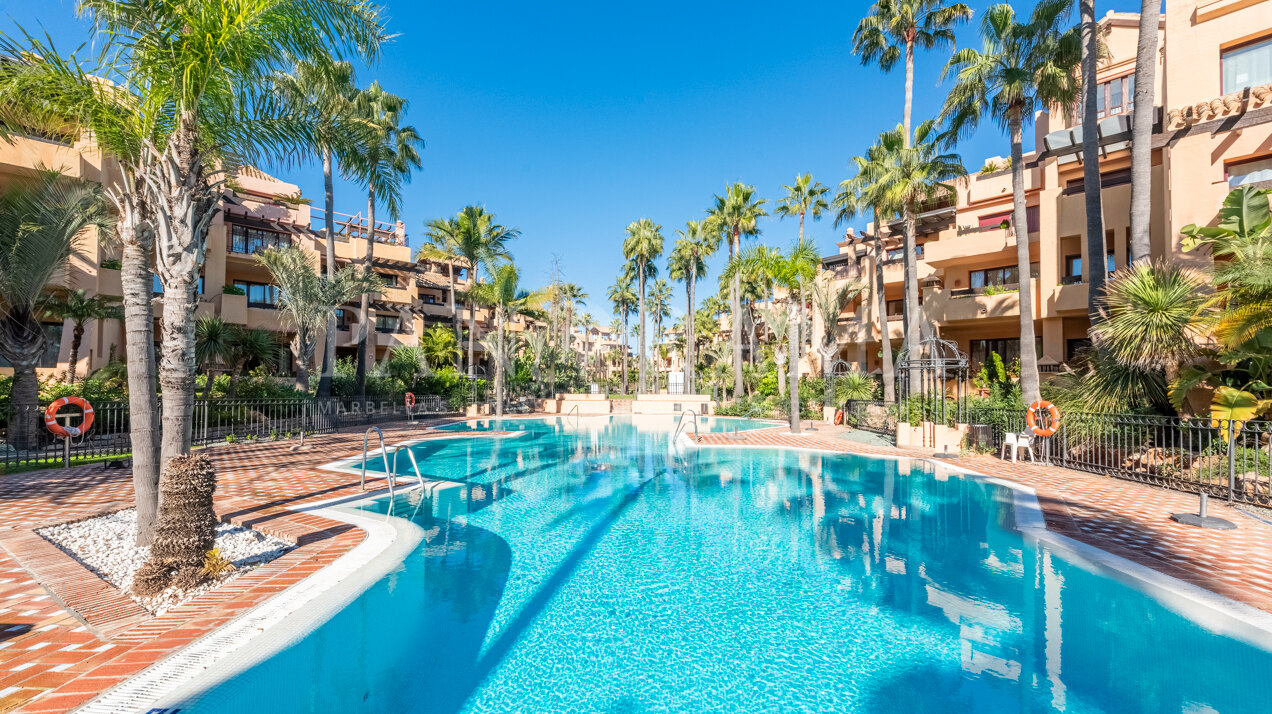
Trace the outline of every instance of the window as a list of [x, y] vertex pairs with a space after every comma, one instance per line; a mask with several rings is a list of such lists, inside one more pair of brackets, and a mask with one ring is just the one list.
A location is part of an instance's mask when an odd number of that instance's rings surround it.
[[430, 294], [424, 294], [422, 297], [424, 304], [436, 304], [436, 297]]
[[[36, 366], [44, 368], [57, 368], [63, 329], [63, 323], [58, 323], [43, 323], [42, 327], [45, 334], [45, 348]], [[83, 350], [80, 357], [84, 357]]]
[[1272, 39], [1267, 39], [1225, 51], [1221, 55], [1222, 94], [1226, 94], [1238, 92], [1244, 89], [1272, 82]]
[[[1013, 213], [1011, 210], [982, 216], [978, 218], [978, 227], [987, 229], [1001, 226], [1005, 223], [1010, 224]], [[1038, 206], [1026, 206], [1026, 220], [1029, 232], [1033, 233], [1039, 230], [1040, 223]]]
[[[988, 362], [990, 353], [997, 353], [1002, 359], [1005, 366], [1010, 367], [1014, 361], [1020, 357], [1020, 338], [1002, 338], [994, 339], [970, 340], [970, 358], [973, 365], [982, 365]], [[1041, 355], [1042, 349], [1042, 344], [1040, 336], [1036, 341], [1036, 354]]]
[[[1069, 279], [1065, 281], [1065, 284], [1076, 284], [1082, 282], [1083, 272], [1082, 260], [1080, 255], [1071, 255], [1065, 257], [1065, 277]], [[1115, 271], [1115, 255], [1112, 251], [1106, 254], [1106, 272], [1111, 273]]]
[[277, 286], [235, 280], [234, 285], [244, 291], [247, 297], [248, 307], [273, 309], [277, 306], [278, 292]]
[[[156, 274], [152, 274], [152, 291], [154, 295], [162, 295], [164, 291], [161, 278]], [[199, 277], [197, 290], [198, 294], [204, 294], [204, 276], [200, 275]]]
[[[1133, 108], [1135, 80], [1134, 75], [1127, 75], [1103, 82], [1097, 85], [1096, 102], [1097, 118], [1101, 118], [1129, 113]], [[1081, 116], [1080, 111], [1074, 115]]]
[[1231, 163], [1225, 167], [1226, 177], [1230, 188], [1236, 188], [1243, 185], [1253, 185], [1257, 187], [1272, 187], [1272, 157], [1265, 156], [1257, 159]]
[[972, 271], [969, 276], [969, 287], [973, 289], [982, 289], [989, 286], [998, 286], [1017, 285], [1019, 281], [1018, 267], [1013, 265], [989, 269]]
[[287, 247], [291, 245], [291, 238], [285, 234], [273, 231], [250, 228], [242, 225], [232, 224], [231, 229], [230, 249], [232, 252], [252, 254], [262, 252], [267, 248]]
[[[894, 248], [886, 251], [885, 258], [885, 263], [889, 263], [902, 260], [904, 258], [905, 252], [904, 248]], [[922, 259], [924, 254], [923, 245], [916, 245], [915, 258]]]
[[[1131, 173], [1129, 168], [1101, 173], [1100, 178], [1100, 185], [1102, 189], [1129, 184], [1131, 183]], [[1068, 180], [1063, 191], [1063, 195], [1069, 195], [1081, 193], [1085, 192], [1085, 184], [1083, 178]]]
[[378, 314], [376, 317], [376, 332], [392, 333], [400, 331], [401, 320], [399, 316], [395, 315], [390, 315]]

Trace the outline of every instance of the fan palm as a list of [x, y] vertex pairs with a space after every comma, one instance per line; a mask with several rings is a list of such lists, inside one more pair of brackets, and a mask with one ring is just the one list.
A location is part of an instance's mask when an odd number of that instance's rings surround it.
[[1169, 384], [1178, 378], [1181, 364], [1196, 354], [1203, 331], [1199, 318], [1208, 297], [1203, 290], [1206, 282], [1202, 274], [1177, 264], [1159, 262], [1128, 266], [1115, 273], [1107, 288], [1101, 307], [1107, 316], [1106, 320], [1092, 327], [1091, 334], [1096, 346], [1124, 365], [1142, 370], [1162, 369]]
[[[758, 219], [769, 214], [761, 207], [766, 203], [765, 199], [755, 197], [755, 187], [736, 182], [727, 186], [724, 195], [716, 195], [713, 207], [707, 210], [710, 224], [727, 235], [730, 261], [740, 252], [740, 240], [743, 235], [759, 235]], [[741, 364], [742, 356], [741, 337], [742, 321], [740, 297], [740, 275], [735, 271], [730, 288], [732, 348], [732, 358], [734, 362], [734, 391], [735, 397], [741, 394], [743, 389]]]
[[99, 187], [67, 179], [58, 171], [40, 170], [33, 178], [12, 182], [0, 190], [0, 354], [13, 366], [11, 440], [18, 449], [34, 448], [38, 439], [41, 421], [37, 413], [39, 385], [35, 370], [48, 342], [41, 320], [56, 299], [48, 288], [63, 276], [70, 257], [85, 229], [93, 228], [103, 235], [111, 230], [112, 223]]
[[196, 321], [195, 334], [195, 349], [194, 356], [196, 369], [205, 375], [205, 383], [203, 399], [211, 399], [217, 368], [228, 369], [234, 354], [234, 340], [239, 329], [237, 325], [227, 322], [220, 315], [203, 315]]
[[788, 333], [790, 315], [782, 306], [775, 304], [758, 308], [762, 321], [772, 336], [773, 356], [777, 374], [777, 385], [779, 399], [786, 397], [787, 380], [786, 382], [788, 346], [785, 340]]
[[[955, 83], [947, 97], [943, 114], [950, 119], [951, 132], [957, 134], [973, 130], [984, 117], [1008, 128], [1011, 145], [1014, 232], [1016, 236], [1018, 262], [1021, 359], [1021, 388], [1027, 404], [1040, 399], [1035, 334], [1023, 157], [1023, 126], [1033, 120], [1035, 111], [1053, 107], [1072, 108], [1079, 93], [1079, 68], [1082, 52], [1080, 29], [1065, 26], [1072, 4], [1070, 0], [1040, 0], [1026, 23], [1019, 22], [1011, 4], [997, 4], [988, 9], [982, 22], [983, 49], [964, 48], [953, 54], [942, 75], [954, 75]], [[1101, 256], [1090, 256], [1095, 263]]]
[[474, 344], [476, 337], [476, 309], [471, 296], [479, 283], [481, 269], [493, 270], [497, 262], [509, 259], [507, 243], [520, 235], [520, 230], [496, 223], [494, 214], [486, 211], [483, 207], [471, 205], [461, 210], [454, 220], [451, 250], [463, 259], [467, 271], [466, 282], [468, 287], [469, 333], [467, 353], [467, 373], [470, 378], [474, 376]]
[[434, 325], [420, 335], [420, 344], [429, 366], [435, 369], [454, 362], [460, 355], [460, 350], [454, 333], [439, 325]]
[[309, 253], [298, 247], [268, 249], [256, 257], [269, 272], [273, 283], [279, 288], [278, 306], [283, 322], [295, 329], [294, 347], [297, 358], [296, 387], [308, 393], [309, 385], [309, 367], [313, 360], [319, 334], [330, 328], [329, 319], [341, 305], [384, 289], [384, 283], [378, 276], [349, 266], [329, 276], [319, 274]]
[[634, 263], [637, 270], [639, 329], [638, 345], [639, 349], [638, 362], [639, 371], [638, 382], [638, 393], [647, 393], [646, 373], [646, 351], [647, 345], [646, 322], [646, 280], [656, 274], [656, 267], [652, 262], [663, 253], [664, 238], [661, 233], [661, 226], [646, 217], [630, 223], [626, 230], [627, 234], [623, 247], [624, 258]]
[[963, 3], [946, 4], [943, 0], [878, 0], [869, 9], [869, 14], [859, 22], [853, 36], [853, 51], [860, 56], [863, 64], [877, 63], [882, 71], [890, 72], [899, 60], [904, 59], [905, 79], [903, 122], [905, 141], [909, 141], [913, 100], [914, 56], [915, 49], [931, 49], [956, 44], [952, 27], [971, 18], [972, 10]]
[[830, 190], [807, 174], [798, 174], [793, 185], [784, 185], [787, 194], [777, 202], [774, 213], [777, 217], [799, 217], [798, 241], [803, 241], [806, 216], [815, 221], [820, 219], [821, 215], [830, 208], [826, 198]]
[[546, 298], [543, 293], [526, 291], [519, 287], [519, 272], [514, 265], [508, 263], [500, 266], [494, 271], [491, 281], [476, 287], [476, 300], [494, 309], [496, 326], [496, 333], [483, 341], [495, 367], [495, 400], [497, 417], [503, 415], [504, 396], [506, 391], [506, 374], [509, 369], [512, 355], [512, 345], [506, 335], [506, 321], [520, 314], [541, 315], [541, 307]]
[[[408, 106], [406, 100], [388, 92], [377, 81], [357, 95], [354, 101], [354, 113], [367, 130], [366, 141], [359, 144], [350, 154], [346, 173], [367, 187], [367, 229], [362, 271], [368, 275], [372, 273], [376, 232], [376, 213], [378, 204], [383, 203], [391, 218], [397, 219], [401, 212], [402, 184], [410, 179], [411, 173], [422, 165], [419, 154], [423, 142], [414, 127], [401, 125]], [[370, 294], [362, 294], [359, 310], [358, 352], [355, 377], [359, 400], [366, 400], [366, 363], [374, 358], [368, 338]]]
[[686, 319], [685, 388], [688, 393], [696, 393], [695, 363], [697, 358], [696, 287], [698, 279], [707, 273], [707, 261], [719, 248], [723, 236], [718, 226], [712, 226], [708, 221], [687, 221], [685, 229], [676, 231], [679, 237], [669, 257], [669, 276], [673, 279], [685, 281], [686, 287]]
[[[329, 280], [336, 276], [333, 165], [335, 159], [345, 162], [359, 142], [358, 136], [368, 127], [358, 121], [354, 109], [356, 93], [353, 64], [322, 55], [297, 61], [290, 72], [275, 72], [274, 82], [281, 99], [306, 120], [311, 133], [313, 146], [320, 152], [324, 181], [324, 224], [326, 275]], [[335, 365], [336, 317], [334, 312], [329, 315], [325, 331], [322, 367], [317, 392], [319, 399], [330, 396], [333, 370]]]
[[835, 287], [832, 273], [824, 271], [808, 285], [813, 306], [817, 311], [822, 329], [821, 337], [817, 341], [818, 350], [821, 356], [822, 378], [828, 377], [832, 362], [831, 357], [838, 353], [839, 347], [835, 332], [839, 318], [847, 302], [865, 290], [865, 284], [854, 282]]
[[226, 397], [231, 400], [237, 398], [237, 385], [253, 364], [273, 369], [277, 366], [280, 346], [277, 334], [268, 330], [257, 328], [244, 328], [236, 326], [230, 342], [229, 365], [230, 380]]
[[574, 283], [557, 283], [555, 291], [555, 297], [559, 303], [563, 313], [563, 346], [567, 349], [571, 349], [574, 310], [583, 304], [588, 295], [581, 286]]
[[614, 308], [614, 312], [618, 315], [621, 322], [621, 327], [618, 331], [622, 336], [621, 373], [621, 386], [623, 394], [628, 394], [628, 366], [629, 344], [629, 332], [628, 319], [638, 301], [638, 297], [633, 287], [633, 278], [630, 270], [624, 270], [609, 289], [607, 296]]
[[118, 297], [105, 295], [88, 296], [83, 289], [58, 291], [46, 305], [46, 312], [51, 316], [64, 321], [70, 321], [73, 327], [68, 366], [68, 384], [75, 385], [80, 350], [87, 322], [95, 320], [122, 319], [123, 315]]
[[[671, 304], [672, 290], [670, 285], [663, 277], [654, 280], [650, 288], [647, 304], [647, 309], [650, 314], [653, 325], [654, 344], [662, 346], [664, 340], [663, 327], [664, 320], [671, 316]], [[659, 378], [655, 375], [655, 383], [657, 384]]]

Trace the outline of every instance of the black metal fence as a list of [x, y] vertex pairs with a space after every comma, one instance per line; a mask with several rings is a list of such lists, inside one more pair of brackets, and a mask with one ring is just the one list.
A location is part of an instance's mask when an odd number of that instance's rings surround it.
[[[197, 446], [246, 441], [262, 441], [298, 438], [302, 432], [309, 435], [334, 432], [340, 428], [450, 413], [454, 411], [447, 399], [435, 395], [419, 395], [409, 409], [403, 399], [347, 399], [195, 400], [192, 424], [192, 443]], [[44, 425], [45, 405], [19, 410], [7, 404], [0, 415], [0, 467], [7, 469], [52, 466], [127, 458], [131, 452], [129, 405], [125, 403], [94, 404], [94, 422], [86, 434], [68, 439], [57, 438]], [[59, 423], [74, 425], [81, 423], [82, 413], [78, 407], [69, 404], [57, 412]]]
[[[1037, 460], [1059, 466], [1131, 480], [1192, 493], [1205, 492], [1214, 497], [1261, 506], [1272, 506], [1272, 422], [1261, 420], [1248, 421], [1147, 415], [1065, 412], [1055, 433], [1048, 437], [1033, 436], [1032, 449]], [[1000, 454], [1005, 435], [1029, 433], [1024, 410], [982, 408], [973, 401], [966, 409], [970, 430], [968, 448]], [[904, 420], [904, 407], [880, 402], [848, 402], [845, 408], [845, 423], [882, 434], [894, 434], [899, 419]], [[1018, 457], [1029, 460], [1023, 450]]]

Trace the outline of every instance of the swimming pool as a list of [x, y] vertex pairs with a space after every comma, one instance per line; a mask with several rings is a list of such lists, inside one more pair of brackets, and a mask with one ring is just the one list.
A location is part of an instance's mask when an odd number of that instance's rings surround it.
[[[454, 428], [518, 430], [515, 439], [474, 435], [415, 445], [428, 469], [472, 477], [471, 513], [438, 513], [420, 489], [398, 494], [391, 508], [417, 531], [421, 543], [390, 572], [320, 624], [310, 625], [250, 669], [223, 666], [163, 704], [186, 712], [511, 711], [1164, 712], [1267, 712], [1259, 675], [1272, 670], [1272, 652], [1195, 624], [1145, 594], [1015, 530], [1011, 489], [921, 463], [799, 451], [671, 448], [672, 423], [613, 418], [579, 421], [522, 419]], [[364, 506], [371, 513], [388, 513], [391, 504], [383, 497]]]

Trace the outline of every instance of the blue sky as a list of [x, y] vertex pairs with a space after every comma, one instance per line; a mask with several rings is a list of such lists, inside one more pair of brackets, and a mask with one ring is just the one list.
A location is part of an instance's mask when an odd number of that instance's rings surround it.
[[[523, 233], [511, 248], [527, 285], [545, 285], [555, 256], [566, 279], [581, 284], [589, 294], [589, 310], [604, 324], [613, 317], [605, 295], [622, 262], [621, 245], [627, 223], [648, 215], [663, 226], [668, 251], [684, 221], [698, 219], [728, 181], [750, 182], [772, 205], [798, 172], [808, 172], [831, 188], [850, 175], [849, 159], [864, 150], [879, 132], [901, 121], [903, 74], [864, 67], [850, 52], [851, 33], [870, 3], [864, 1], [791, 5], [748, 2], [530, 3], [495, 0], [481, 3], [387, 2], [391, 31], [400, 33], [379, 64], [358, 73], [361, 86], [375, 80], [411, 102], [408, 119], [425, 138], [424, 167], [405, 190], [404, 219], [413, 246], [420, 245], [424, 222], [477, 202]], [[89, 39], [71, 1], [0, 0], [0, 30], [44, 27], [64, 49]], [[936, 80], [949, 51], [921, 54], [917, 60], [915, 121], [934, 116], [944, 93]], [[987, 156], [1007, 155], [1007, 143], [991, 126], [958, 147], [967, 167], [977, 169]], [[321, 168], [314, 163], [291, 168], [262, 167], [300, 186], [307, 196], [321, 201]], [[764, 220], [759, 241], [784, 246], [795, 240], [796, 221]], [[344, 182], [336, 184], [336, 210], [352, 213], [365, 210], [364, 191]], [[833, 253], [841, 232], [826, 219], [808, 228], [824, 254]], [[1099, 3], [1098, 12], [1138, 10], [1138, 1]], [[960, 45], [975, 41], [975, 21], [959, 31]], [[711, 293], [722, 259], [716, 259], [701, 297]], [[678, 287], [674, 313], [684, 314], [683, 291]], [[989, 3], [972, 2], [978, 12]]]

